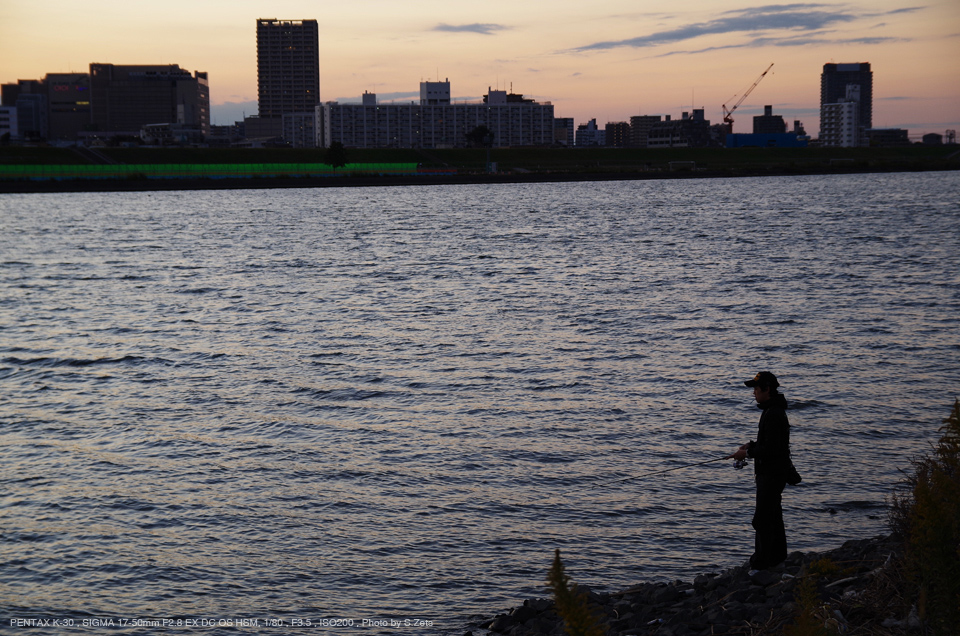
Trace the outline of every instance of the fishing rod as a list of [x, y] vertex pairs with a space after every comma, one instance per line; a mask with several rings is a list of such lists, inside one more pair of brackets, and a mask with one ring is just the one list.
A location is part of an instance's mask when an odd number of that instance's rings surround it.
[[[568, 491], [560, 496], [566, 496], [573, 493], [592, 490], [596, 488], [609, 486], [615, 484], [660, 475], [668, 472], [695, 467], [728, 459], [729, 455], [720, 457], [700, 462], [681, 465], [666, 469], [639, 474], [604, 482], [597, 483]], [[746, 464], [746, 460], [737, 460], [734, 464], [735, 469], [742, 469]]]
[[[725, 460], [732, 456], [728, 455], [707, 460], [639, 474], [601, 482], [575, 488], [534, 502], [541, 505], [564, 500], [573, 493], [590, 491], [598, 488], [659, 475], [674, 471], [700, 466]], [[507, 502], [501, 501], [500, 505], [517, 506], [529, 505], [531, 501], [525, 499], [521, 501]], [[734, 461], [734, 469], [741, 469], [748, 463], [747, 459]], [[332, 500], [318, 509], [321, 510], [340, 502], [337, 500]], [[468, 502], [470, 498], [457, 502], [457, 505]], [[362, 478], [371, 476], [366, 474]]]

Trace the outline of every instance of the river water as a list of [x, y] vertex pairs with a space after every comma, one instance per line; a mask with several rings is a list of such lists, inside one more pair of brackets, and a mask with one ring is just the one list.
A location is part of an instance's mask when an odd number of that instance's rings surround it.
[[[540, 595], [556, 547], [574, 581], [609, 590], [648, 580], [682, 579], [743, 563], [752, 550], [752, 474], [723, 460], [643, 478], [645, 474], [719, 458], [754, 436], [759, 412], [743, 382], [761, 369], [776, 372], [791, 406], [792, 447], [804, 483], [784, 494], [790, 550], [824, 549], [885, 532], [885, 499], [911, 457], [929, 448], [960, 387], [960, 172], [942, 173], [591, 183], [196, 192], [0, 195], [0, 632], [21, 633], [19, 620], [62, 620], [39, 633], [286, 633], [298, 621], [310, 621], [313, 633], [464, 633], [473, 621]], [[353, 627], [320, 625], [330, 619], [355, 622]]]

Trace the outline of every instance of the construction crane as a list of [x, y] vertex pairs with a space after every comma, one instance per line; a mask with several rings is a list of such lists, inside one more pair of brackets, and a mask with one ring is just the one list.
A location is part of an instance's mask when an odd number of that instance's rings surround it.
[[[722, 105], [723, 113], [723, 121], [727, 128], [727, 132], [728, 134], [732, 133], [733, 121], [732, 114], [741, 104], [754, 89], [771, 69], [774, 65], [772, 62], [770, 65], [757, 79], [744, 93], [731, 109], [727, 109], [726, 104]], [[736, 98], [735, 94], [731, 99]]]

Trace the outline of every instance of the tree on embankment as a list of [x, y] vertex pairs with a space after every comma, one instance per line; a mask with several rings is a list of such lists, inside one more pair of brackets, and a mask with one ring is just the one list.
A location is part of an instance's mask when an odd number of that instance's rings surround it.
[[324, 162], [334, 168], [334, 171], [345, 166], [347, 163], [347, 152], [343, 144], [338, 141], [333, 141], [327, 149], [324, 156]]

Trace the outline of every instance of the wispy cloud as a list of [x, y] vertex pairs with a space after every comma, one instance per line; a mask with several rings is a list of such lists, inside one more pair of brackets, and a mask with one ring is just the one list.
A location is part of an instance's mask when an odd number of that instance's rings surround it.
[[[741, 34], [768, 32], [783, 32], [784, 36], [755, 38], [748, 42], [704, 49], [696, 52], [715, 50], [719, 48], [738, 48], [763, 45], [796, 46], [817, 41], [806, 38], [794, 38], [790, 34], [798, 32], [811, 33], [860, 19], [866, 16], [836, 5], [808, 3], [804, 4], [769, 5], [725, 12], [715, 19], [621, 40], [596, 42], [573, 49], [574, 53], [613, 49], [622, 47], [641, 48], [675, 44], [710, 35]], [[923, 7], [910, 7], [879, 14], [873, 13], [871, 17], [918, 11]], [[843, 42], [875, 43], [889, 38], [862, 38]]]
[[479, 23], [456, 25], [451, 25], [442, 23], [432, 28], [433, 31], [443, 32], [464, 33], [472, 33], [486, 35], [491, 35], [497, 32], [509, 29], [510, 27], [504, 25], [489, 23]]
[[880, 15], [893, 15], [907, 13], [911, 13], [921, 11], [927, 7], [908, 7], [906, 8], [897, 9], [886, 12]]
[[675, 50], [664, 53], [656, 57], [667, 57], [675, 55], [685, 55], [698, 54], [722, 50], [745, 48], [776, 47], [793, 47], [813, 45], [872, 45], [908, 41], [906, 38], [886, 37], [834, 38], [820, 36], [815, 34], [796, 37], [781, 38], [761, 37], [739, 43], [727, 45], [685, 50]]

